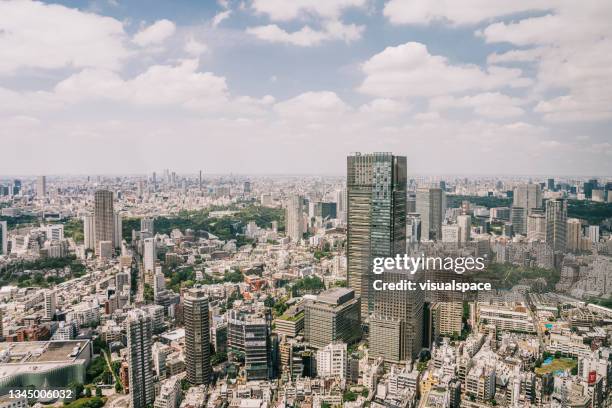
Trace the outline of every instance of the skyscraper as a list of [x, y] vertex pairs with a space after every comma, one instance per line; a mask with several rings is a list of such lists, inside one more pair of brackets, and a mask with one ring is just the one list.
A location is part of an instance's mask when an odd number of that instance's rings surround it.
[[46, 319], [52, 320], [55, 315], [56, 311], [56, 294], [54, 290], [47, 289], [44, 293], [44, 314]]
[[389, 153], [355, 154], [347, 157], [347, 221], [347, 254], [348, 284], [355, 292], [356, 296], [361, 298], [361, 314], [365, 319], [372, 309], [372, 299], [370, 295], [372, 282], [371, 268], [374, 257], [387, 257], [406, 252], [406, 180], [406, 157], [396, 156]]
[[546, 241], [554, 251], [563, 251], [566, 247], [567, 201], [562, 199], [556, 199], [546, 201]]
[[185, 326], [186, 362], [187, 379], [192, 384], [198, 385], [203, 384], [209, 384], [211, 372], [210, 353], [209, 314], [209, 307], [208, 298], [203, 290], [199, 288], [192, 288], [186, 292], [184, 299], [184, 310], [183, 308]]
[[511, 220], [513, 233], [517, 234], [521, 234], [523, 235], [527, 234], [527, 209], [523, 207], [513, 206], [511, 209], [510, 222]]
[[567, 238], [566, 245], [568, 250], [573, 252], [580, 250], [581, 246], [582, 236], [582, 229], [580, 220], [575, 218], [568, 218], [567, 221]]
[[529, 241], [540, 241], [544, 242], [546, 238], [546, 219], [544, 215], [540, 213], [533, 213], [528, 216], [527, 223], [527, 237]]
[[144, 247], [143, 264], [145, 272], [154, 272], [155, 268], [156, 258], [157, 260], [156, 249], [156, 245], [155, 238], [145, 238], [144, 241]]
[[113, 215], [113, 244], [115, 248], [121, 247], [122, 239], [122, 217], [120, 213], [116, 211]]
[[538, 184], [528, 183], [518, 185], [514, 188], [513, 197], [513, 206], [525, 208], [528, 212], [529, 211], [535, 208], [542, 208], [542, 195], [541, 186]]
[[42, 198], [46, 196], [47, 189], [46, 184], [46, 176], [39, 176], [37, 180], [36, 191], [38, 198]]
[[8, 253], [8, 228], [7, 221], [0, 221], [0, 255], [7, 255]]
[[460, 228], [460, 243], [464, 244], [470, 241], [471, 233], [471, 215], [458, 215], [457, 218], [457, 223]]
[[153, 403], [155, 398], [153, 378], [151, 347], [152, 327], [150, 316], [144, 310], [136, 309], [128, 312], [127, 331], [128, 361], [130, 408], [144, 408]]
[[286, 213], [287, 231], [287, 236], [291, 238], [292, 241], [299, 242], [302, 238], [304, 231], [304, 226], [303, 213], [304, 209], [303, 202], [303, 197], [298, 195], [290, 197], [287, 203]]
[[106, 190], [99, 190], [95, 192], [95, 205], [94, 209], [95, 227], [95, 249], [97, 254], [99, 251], [99, 242], [104, 241], [114, 242], [115, 238], [114, 231], [115, 227], [113, 207], [113, 192]]
[[143, 219], [142, 217], [140, 224], [140, 228], [141, 232], [147, 232], [152, 235], [154, 235], [154, 219], [152, 218], [144, 217]]
[[444, 219], [444, 215], [446, 210], [445, 199], [445, 195], [444, 191], [438, 188], [418, 188], [416, 195], [416, 212], [420, 214], [421, 224], [421, 240], [442, 240], [442, 223]]
[[94, 250], [96, 246], [95, 243], [95, 218], [92, 214], [83, 216], [84, 238], [84, 244], [86, 249]]

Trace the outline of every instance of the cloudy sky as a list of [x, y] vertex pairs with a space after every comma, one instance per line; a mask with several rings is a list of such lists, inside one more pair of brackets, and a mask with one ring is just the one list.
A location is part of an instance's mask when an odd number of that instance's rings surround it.
[[605, 0], [198, 0], [110, 0], [46, 2], [0, 0], [0, 174], [79, 174], [142, 173], [167, 168], [180, 172], [292, 174], [343, 174], [346, 154], [356, 151], [388, 151], [408, 156], [410, 174], [477, 174], [612, 175], [612, 2]]

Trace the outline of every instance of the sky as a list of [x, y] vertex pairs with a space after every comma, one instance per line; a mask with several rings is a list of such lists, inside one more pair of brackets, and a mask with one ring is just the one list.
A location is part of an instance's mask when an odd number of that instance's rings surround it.
[[24, 0], [1, 0], [0, 5], [0, 175], [148, 173], [165, 168], [178, 172], [253, 174], [344, 174], [347, 155], [353, 152], [390, 152], [408, 157], [408, 174], [595, 176], [612, 176], [612, 2], [603, 0], [283, 0], [105, 0], [46, 2]]

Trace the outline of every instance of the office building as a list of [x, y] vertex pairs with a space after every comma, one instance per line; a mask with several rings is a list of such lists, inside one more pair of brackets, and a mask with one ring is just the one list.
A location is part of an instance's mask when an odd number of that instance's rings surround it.
[[513, 206], [511, 209], [510, 219], [512, 226], [512, 230], [514, 234], [518, 234], [525, 235], [527, 234], [527, 223], [528, 215], [527, 217], [528, 212], [526, 208], [522, 207], [517, 207]]
[[442, 240], [442, 225], [446, 208], [446, 199], [445, 192], [438, 188], [419, 188], [416, 193], [416, 212], [420, 214], [421, 226], [421, 240]]
[[582, 229], [581, 220], [574, 218], [568, 218], [567, 221], [567, 235], [566, 242], [567, 250], [574, 252], [581, 250], [582, 234]]
[[520, 207], [525, 209], [528, 211], [535, 208], [542, 208], [542, 195], [541, 186], [538, 184], [529, 183], [527, 184], [521, 184], [516, 186], [513, 191], [513, 207]]
[[[423, 335], [424, 292], [418, 289], [408, 292], [401, 290], [374, 290], [374, 309], [370, 318], [369, 337], [370, 357], [375, 358], [381, 357], [386, 361], [395, 363], [416, 358], [420, 352], [422, 345]], [[381, 275], [382, 283], [399, 283], [404, 280], [413, 282], [417, 285], [422, 281], [423, 273], [412, 274], [397, 270], [390, 270]]]
[[419, 241], [420, 237], [420, 215], [417, 213], [407, 213], [407, 217], [406, 238], [407, 244], [415, 244]]
[[155, 266], [157, 258], [156, 247], [156, 242], [155, 238], [146, 238], [143, 243], [144, 247], [143, 263], [145, 272], [151, 273], [155, 271]]
[[272, 318], [269, 310], [264, 311], [244, 310], [230, 310], [228, 315], [227, 334], [227, 345], [228, 349], [235, 357], [244, 361], [245, 365], [245, 372], [247, 380], [266, 380], [274, 377], [275, 372], [273, 354], [273, 340], [271, 334], [271, 327]]
[[92, 215], [84, 215], [83, 218], [84, 240], [84, 245], [86, 249], [95, 250], [96, 245], [95, 234], [95, 217]]
[[548, 200], [546, 203], [546, 241], [551, 248], [556, 251], [564, 251], [566, 247], [567, 206], [567, 201], [562, 199], [558, 199], [556, 200]]
[[323, 348], [318, 350], [316, 354], [317, 376], [324, 378], [339, 378], [343, 380], [347, 378], [348, 370], [348, 359], [347, 344], [343, 342], [334, 342], [336, 343], [331, 343]]
[[588, 228], [588, 236], [592, 243], [598, 243], [600, 238], [600, 229], [598, 225], [590, 225]]
[[290, 197], [287, 203], [286, 214], [287, 235], [293, 242], [298, 242], [302, 239], [304, 232], [304, 219], [303, 215], [304, 209], [304, 200], [302, 196], [297, 195]]
[[0, 221], [0, 255], [7, 255], [8, 253], [8, 228], [7, 221]]
[[154, 236], [155, 233], [154, 228], [154, 219], [152, 218], [145, 217], [141, 219], [140, 226], [140, 231], [142, 232], [146, 232], [151, 235], [149, 236]]
[[441, 336], [459, 336], [462, 331], [463, 303], [461, 302], [436, 302], [431, 307], [433, 325], [434, 332], [436, 337]]
[[351, 344], [355, 342], [360, 338], [361, 330], [360, 300], [353, 289], [345, 288], [332, 288], [318, 295], [316, 300], [307, 300], [305, 305], [304, 324], [304, 335], [305, 341], [309, 342], [311, 346], [318, 348], [322, 348], [335, 341], [341, 341]]
[[356, 299], [361, 299], [361, 316], [367, 317], [373, 306], [370, 293], [372, 280], [372, 260], [376, 257], [387, 257], [405, 253], [406, 249], [406, 157], [395, 156], [389, 153], [355, 154], [347, 157], [347, 198], [348, 202], [347, 215], [347, 260], [348, 286], [354, 290]]
[[128, 365], [130, 408], [145, 408], [154, 402], [155, 396], [153, 380], [152, 357], [151, 348], [152, 326], [150, 317], [145, 311], [137, 309], [128, 312], [127, 327]]
[[37, 179], [36, 189], [36, 193], [38, 197], [39, 198], [43, 198], [46, 196], [47, 190], [46, 180], [46, 176], [39, 176]]
[[117, 248], [121, 247], [122, 239], [123, 241], [122, 234], [122, 217], [120, 213], [116, 212], [113, 215], [113, 244], [115, 248]]
[[460, 229], [460, 243], [465, 244], [470, 241], [471, 235], [471, 215], [457, 215], [457, 224]]
[[540, 241], [544, 242], [546, 239], [546, 218], [544, 214], [538, 213], [533, 213], [528, 216], [527, 221], [527, 235], [528, 241]]
[[95, 192], [95, 205], [94, 209], [95, 227], [95, 246], [97, 251], [99, 248], [99, 243], [102, 241], [108, 241], [114, 244], [115, 236], [114, 230], [115, 224], [113, 206], [113, 192], [106, 190], [99, 190]]
[[206, 384], [210, 382], [211, 371], [210, 352], [209, 307], [208, 297], [203, 289], [199, 288], [194, 288], [187, 291], [184, 298], [183, 312], [185, 327], [185, 352], [186, 360], [187, 378], [190, 383], [195, 385]]

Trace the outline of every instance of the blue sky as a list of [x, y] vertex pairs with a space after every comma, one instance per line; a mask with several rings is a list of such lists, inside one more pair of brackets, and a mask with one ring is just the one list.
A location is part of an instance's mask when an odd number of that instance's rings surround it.
[[202, 168], [213, 173], [343, 174], [346, 154], [355, 151], [390, 151], [408, 156], [409, 171], [416, 174], [515, 174], [604, 176], [612, 174], [612, 71], [612, 5], [607, 1], [496, 0], [437, 1], [415, 0], [291, 0], [187, 1], [115, 0], [40, 2], [8, 0], [0, 4], [0, 139], [8, 151], [20, 152], [0, 161], [1, 174], [142, 173], [169, 167], [183, 173]]

